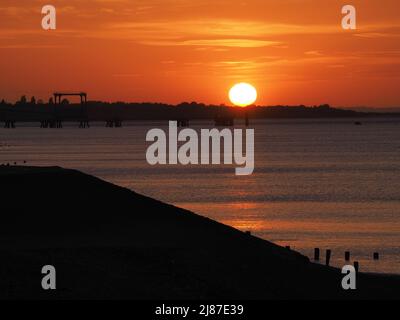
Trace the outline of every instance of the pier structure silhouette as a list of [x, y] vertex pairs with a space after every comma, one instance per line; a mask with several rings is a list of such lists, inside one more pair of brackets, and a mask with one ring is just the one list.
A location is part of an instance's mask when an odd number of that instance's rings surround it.
[[87, 93], [83, 92], [75, 93], [77, 92], [57, 92], [53, 94], [54, 96], [54, 119], [50, 126], [46, 126], [47, 122], [43, 127], [43, 122], [41, 127], [62, 128], [62, 119], [58, 115], [58, 108], [57, 106], [62, 104], [63, 102], [62, 98], [65, 96], [79, 96], [81, 105], [81, 113], [79, 121], [79, 128], [88, 128], [90, 127], [88, 115], [86, 106], [87, 104]]
[[87, 103], [87, 93], [83, 92], [77, 93], [65, 93], [57, 92], [53, 94], [54, 96], [54, 100], [56, 105], [62, 103], [62, 97], [65, 96], [79, 96], [82, 105]]
[[[39, 123], [41, 128], [62, 128], [64, 123], [77, 123], [79, 128], [90, 128], [90, 122], [104, 122], [105, 126], [109, 128], [118, 128], [122, 127], [122, 122], [129, 121], [165, 120], [176, 121], [179, 128], [191, 127], [192, 121], [208, 119], [213, 122], [216, 127], [233, 127], [237, 124], [235, 120], [241, 120], [238, 124], [240, 126], [243, 120], [246, 127], [250, 124], [249, 115], [247, 110], [234, 109], [227, 107], [215, 106], [215, 108], [207, 108], [202, 104], [194, 104], [196, 103], [176, 105], [176, 109], [169, 105], [146, 103], [127, 103], [121, 102], [113, 103], [109, 103], [98, 101], [88, 101], [88, 94], [85, 92], [61, 92], [59, 91], [52, 94], [47, 104], [39, 99], [38, 104], [33, 96], [29, 103], [25, 96], [14, 104], [3, 102], [0, 103], [0, 122], [4, 123], [4, 128], [9, 129], [16, 128], [18, 124], [27, 123]], [[78, 97], [80, 101], [70, 103], [66, 98], [71, 96]]]

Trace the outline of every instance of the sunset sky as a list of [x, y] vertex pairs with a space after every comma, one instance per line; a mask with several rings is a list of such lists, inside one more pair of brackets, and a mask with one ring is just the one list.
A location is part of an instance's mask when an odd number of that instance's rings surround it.
[[[400, 107], [400, 4], [398, 0], [339, 1], [335, 0], [154, 0], [59, 0], [43, 1], [0, 0], [0, 97], [13, 102], [24, 94], [47, 100], [51, 93], [58, 90], [87, 91], [91, 100], [176, 103], [187, 101], [221, 104], [229, 104], [228, 91], [235, 83], [245, 81], [253, 84], [259, 91], [258, 105], [295, 104], [312, 105], [326, 103], [337, 106]], [[57, 31], [44, 31], [41, 27], [41, 7], [52, 3], [57, 9]], [[352, 3], [357, 9], [357, 30], [351, 31], [341, 29], [341, 7]]]

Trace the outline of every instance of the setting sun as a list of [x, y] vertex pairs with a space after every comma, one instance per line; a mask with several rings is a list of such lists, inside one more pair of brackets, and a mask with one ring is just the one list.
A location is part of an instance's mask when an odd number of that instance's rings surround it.
[[252, 104], [256, 101], [257, 97], [257, 92], [255, 88], [251, 85], [246, 83], [239, 83], [234, 86], [230, 89], [229, 96], [230, 100], [233, 104], [237, 106], [244, 107], [248, 106]]

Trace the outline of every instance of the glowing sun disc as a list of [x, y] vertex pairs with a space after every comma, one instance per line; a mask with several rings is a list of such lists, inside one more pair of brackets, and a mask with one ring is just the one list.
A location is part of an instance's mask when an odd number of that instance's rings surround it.
[[255, 88], [251, 85], [247, 83], [240, 83], [235, 85], [230, 89], [229, 96], [230, 100], [233, 104], [237, 106], [244, 107], [254, 104], [254, 103], [257, 99], [257, 92]]

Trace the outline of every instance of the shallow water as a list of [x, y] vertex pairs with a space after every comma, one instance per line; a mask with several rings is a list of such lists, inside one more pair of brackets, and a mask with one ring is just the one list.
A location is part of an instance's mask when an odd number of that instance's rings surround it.
[[[255, 173], [250, 176], [235, 177], [233, 166], [149, 166], [145, 159], [146, 148], [145, 135], [150, 128], [162, 128], [167, 131], [168, 122], [131, 122], [118, 129], [105, 128], [102, 123], [96, 123], [89, 129], [78, 129], [75, 124], [66, 124], [63, 129], [40, 129], [34, 124], [24, 124], [13, 130], [0, 129], [0, 163], [15, 162], [22, 164], [24, 160], [29, 165], [56, 165], [78, 169], [152, 197], [192, 210], [243, 230], [250, 230], [256, 235], [282, 245], [287, 245], [311, 257], [314, 247], [333, 250], [332, 264], [343, 267], [344, 251], [351, 251], [352, 259], [358, 260], [362, 271], [400, 273], [400, 120], [384, 119], [373, 119], [363, 120], [363, 126], [355, 126], [354, 121], [359, 119], [333, 119], [329, 120], [260, 120], [252, 123], [255, 133]], [[210, 127], [211, 122], [193, 122], [190, 127], [197, 129]], [[381, 254], [381, 261], [373, 261], [372, 255], [376, 250]]]

